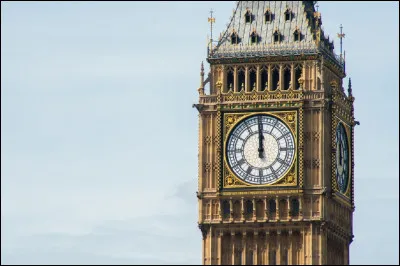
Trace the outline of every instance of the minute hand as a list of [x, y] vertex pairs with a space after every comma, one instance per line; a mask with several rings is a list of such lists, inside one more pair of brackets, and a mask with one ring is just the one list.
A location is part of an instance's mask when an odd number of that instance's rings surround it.
[[259, 116], [258, 122], [259, 142], [259, 146], [258, 150], [259, 154], [259, 158], [263, 158], [264, 156], [263, 140], [264, 138], [262, 131], [262, 125], [260, 117]]

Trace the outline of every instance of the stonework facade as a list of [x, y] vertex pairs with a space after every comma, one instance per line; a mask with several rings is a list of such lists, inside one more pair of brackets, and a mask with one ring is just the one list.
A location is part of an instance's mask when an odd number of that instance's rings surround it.
[[[206, 80], [202, 64], [200, 76], [199, 103], [194, 105], [199, 112], [198, 169], [198, 190], [197, 194], [199, 206], [198, 224], [202, 234], [202, 264], [250, 265], [349, 264], [349, 246], [353, 238], [354, 184], [353, 138], [355, 125], [351, 82], [346, 95], [343, 86], [343, 79], [346, 75], [343, 57], [334, 55], [332, 42], [326, 37], [321, 28], [321, 15], [314, 7], [314, 1], [239, 1], [227, 29], [220, 37], [216, 45], [210, 44], [207, 60], [210, 65], [210, 72]], [[273, 133], [274, 127], [267, 133], [268, 124], [262, 124], [261, 119], [279, 121], [288, 131], [275, 139], [283, 159], [276, 158], [273, 163], [255, 167], [245, 156], [238, 143], [243, 143], [243, 149], [248, 149], [247, 140], [231, 133], [253, 117], [259, 117], [258, 127], [248, 128], [249, 132], [260, 139], [259, 160], [264, 161], [263, 156], [271, 157], [267, 146], [262, 147], [262, 139]], [[294, 138], [293, 149], [282, 141], [286, 135]], [[230, 156], [244, 156], [235, 166], [230, 163]], [[232, 152], [229, 144], [232, 139], [237, 141]], [[293, 150], [294, 157], [288, 160], [289, 149]], [[248, 181], [253, 174], [257, 183]], [[209, 83], [209, 90], [204, 89]]]

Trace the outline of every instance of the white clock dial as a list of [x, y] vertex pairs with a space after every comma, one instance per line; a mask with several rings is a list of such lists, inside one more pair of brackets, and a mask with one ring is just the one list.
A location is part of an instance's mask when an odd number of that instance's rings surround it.
[[282, 177], [289, 169], [294, 162], [295, 146], [293, 135], [287, 126], [280, 120], [272, 116], [261, 114], [246, 118], [239, 122], [230, 133], [227, 141], [226, 152], [228, 164], [237, 177], [246, 182], [252, 184], [269, 184], [273, 183]]

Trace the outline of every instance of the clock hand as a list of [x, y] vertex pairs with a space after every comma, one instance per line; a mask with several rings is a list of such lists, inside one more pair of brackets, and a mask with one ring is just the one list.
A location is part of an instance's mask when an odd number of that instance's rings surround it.
[[261, 118], [259, 115], [258, 120], [258, 126], [259, 146], [258, 150], [259, 154], [259, 158], [263, 158], [264, 157], [264, 153], [263, 142], [264, 137], [262, 131], [262, 127]]

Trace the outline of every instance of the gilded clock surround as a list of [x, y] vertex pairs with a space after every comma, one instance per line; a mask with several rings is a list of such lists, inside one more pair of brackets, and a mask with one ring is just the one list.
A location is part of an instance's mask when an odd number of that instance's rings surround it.
[[228, 137], [235, 126], [243, 120], [256, 114], [264, 114], [272, 116], [284, 122], [288, 127], [294, 138], [294, 144], [296, 148], [297, 146], [298, 131], [297, 122], [297, 110], [287, 110], [289, 111], [251, 112], [226, 112], [223, 116], [223, 133], [224, 137], [223, 154], [224, 154], [222, 178], [223, 180], [222, 185], [223, 183], [222, 189], [239, 188], [256, 188], [280, 186], [296, 187], [298, 184], [298, 174], [297, 167], [298, 169], [297, 149], [296, 149], [293, 163], [283, 176], [273, 183], [271, 184], [255, 185], [246, 183], [239, 179], [231, 170], [228, 165], [226, 154], [226, 148]]

